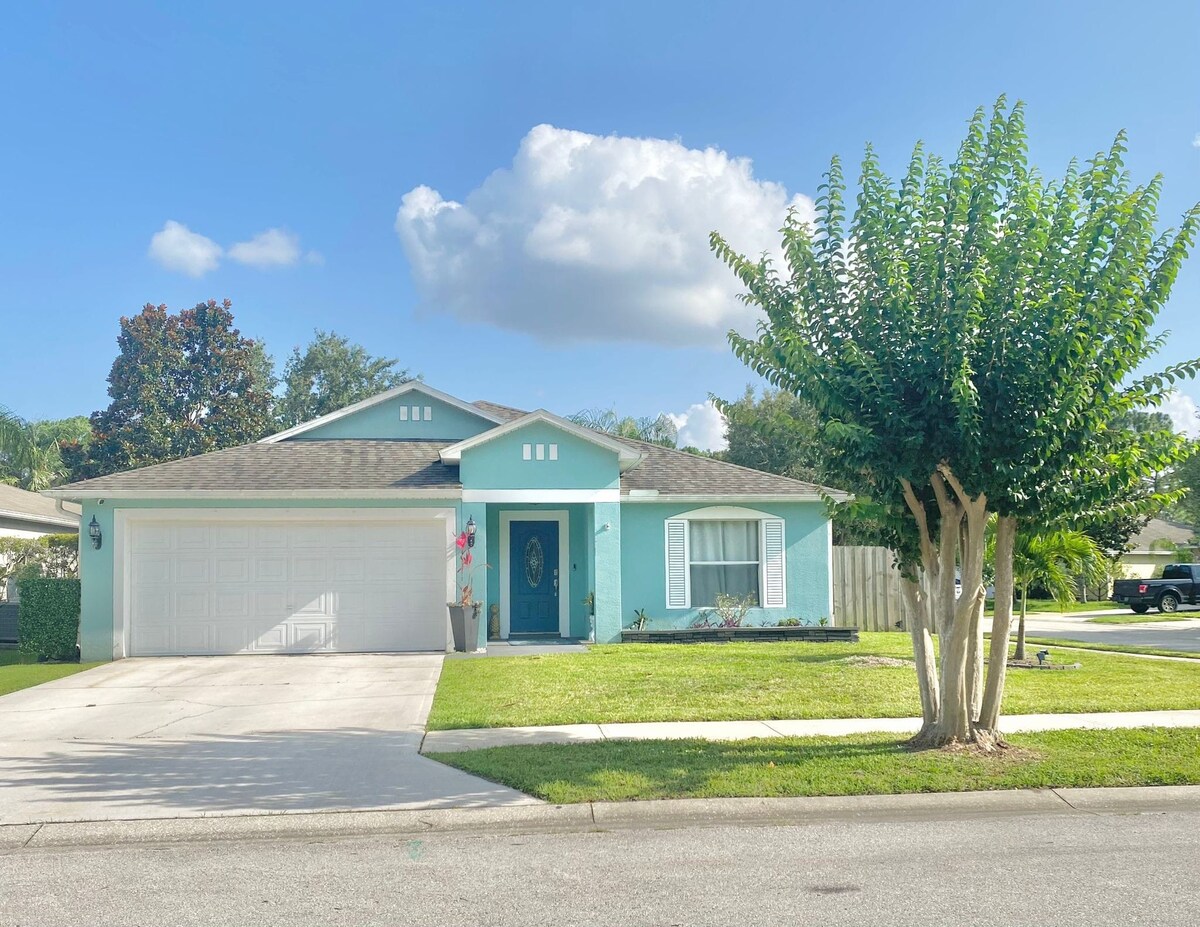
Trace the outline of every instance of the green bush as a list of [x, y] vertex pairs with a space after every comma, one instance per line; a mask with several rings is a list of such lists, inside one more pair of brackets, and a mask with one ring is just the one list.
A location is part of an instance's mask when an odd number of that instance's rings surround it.
[[79, 579], [30, 577], [21, 579], [18, 584], [20, 599], [18, 618], [19, 649], [24, 655], [40, 660], [75, 661], [80, 616], [81, 588]]

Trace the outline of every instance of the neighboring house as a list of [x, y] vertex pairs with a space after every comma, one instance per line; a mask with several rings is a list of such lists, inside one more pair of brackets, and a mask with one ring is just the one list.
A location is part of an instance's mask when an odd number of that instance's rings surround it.
[[[65, 504], [62, 511], [53, 499], [8, 485], [0, 484], [0, 538], [30, 539], [49, 534], [78, 532], [79, 512], [77, 505]], [[7, 573], [12, 561], [0, 550], [0, 644], [16, 643], [17, 637], [17, 611], [15, 586]]]
[[[99, 526], [99, 549], [85, 537], [79, 565], [83, 582], [82, 653], [84, 661], [158, 654], [445, 650], [449, 640], [446, 602], [457, 599], [455, 539], [469, 523], [476, 528], [474, 598], [498, 609], [500, 635], [544, 635], [614, 641], [640, 608], [661, 626], [686, 626], [723, 591], [752, 594], [764, 605], [750, 613], [752, 623], [773, 623], [785, 617], [814, 620], [831, 615], [830, 525], [822, 498], [846, 499], [843, 493], [635, 440], [611, 437], [542, 411], [526, 412], [486, 402], [467, 403], [416, 381], [252, 444], [81, 482], [46, 494], [83, 503], [82, 524]], [[478, 646], [484, 646], [489, 608], [485, 608]]]
[[79, 508], [74, 505], [64, 505], [65, 511], [59, 509], [55, 501], [38, 494], [0, 483], [0, 537], [33, 538], [48, 534], [77, 532], [79, 527]]
[[1120, 557], [1120, 564], [1128, 578], [1149, 578], [1159, 573], [1166, 564], [1193, 560], [1200, 547], [1196, 542], [1196, 532], [1190, 527], [1163, 519], [1153, 518], [1130, 542], [1131, 548]]

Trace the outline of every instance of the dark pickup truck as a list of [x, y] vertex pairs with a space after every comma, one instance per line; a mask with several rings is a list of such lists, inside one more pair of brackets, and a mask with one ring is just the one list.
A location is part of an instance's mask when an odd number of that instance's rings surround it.
[[1175, 612], [1180, 604], [1200, 604], [1200, 564], [1171, 564], [1164, 567], [1162, 579], [1150, 579], [1118, 580], [1113, 584], [1112, 601], [1129, 605], [1135, 613], [1143, 614], [1153, 607], [1164, 613]]

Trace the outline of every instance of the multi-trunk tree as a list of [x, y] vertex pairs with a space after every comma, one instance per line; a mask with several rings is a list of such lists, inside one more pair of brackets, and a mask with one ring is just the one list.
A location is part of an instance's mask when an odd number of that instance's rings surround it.
[[[734, 353], [775, 386], [802, 397], [817, 409], [833, 455], [831, 473], [868, 492], [903, 570], [924, 720], [916, 744], [997, 743], [1013, 600], [1013, 550], [1018, 525], [1051, 527], [1121, 504], [1182, 454], [1182, 440], [1169, 432], [1138, 434], [1118, 425], [1127, 411], [1159, 404], [1172, 383], [1198, 369], [1194, 361], [1148, 377], [1134, 375], [1161, 344], [1151, 330], [1195, 234], [1200, 208], [1190, 210], [1177, 230], [1156, 230], [1160, 178], [1136, 187], [1123, 168], [1124, 136], [1082, 166], [1072, 163], [1061, 180], [1047, 180], [1029, 165], [1022, 106], [1008, 107], [1001, 99], [990, 114], [978, 110], [952, 164], [917, 148], [900, 182], [889, 179], [868, 147], [850, 217], [841, 165], [834, 160], [816, 202], [815, 223], [792, 213], [783, 227], [784, 268], [742, 256], [714, 232], [712, 246], [747, 288], [744, 298], [764, 312], [756, 338], [729, 334]], [[996, 611], [986, 674], [982, 625], [986, 528], [994, 514]], [[956, 572], [961, 575], [962, 597], [955, 596]]]

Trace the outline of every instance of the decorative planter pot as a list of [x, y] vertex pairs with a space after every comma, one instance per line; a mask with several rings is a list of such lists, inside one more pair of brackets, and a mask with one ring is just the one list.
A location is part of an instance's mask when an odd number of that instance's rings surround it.
[[470, 605], [448, 604], [450, 615], [452, 632], [455, 650], [459, 652], [472, 652], [478, 648], [479, 632], [479, 621], [482, 603], [476, 602]]

